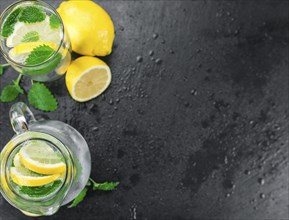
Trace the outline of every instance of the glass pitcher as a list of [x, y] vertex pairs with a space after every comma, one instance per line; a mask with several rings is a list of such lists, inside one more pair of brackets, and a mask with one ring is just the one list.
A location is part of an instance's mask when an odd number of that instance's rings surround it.
[[[62, 206], [72, 201], [81, 191], [85, 186], [89, 178], [91, 169], [91, 158], [88, 146], [86, 142], [79, 132], [70, 126], [62, 122], [53, 120], [41, 120], [37, 121], [30, 110], [25, 104], [20, 102], [13, 105], [10, 111], [10, 118], [12, 126], [16, 134], [7, 144], [2, 151], [0, 155], [0, 191], [4, 198], [13, 206], [22, 211], [25, 215], [33, 216], [52, 215]], [[37, 159], [37, 144], [42, 147], [48, 146], [50, 154], [61, 155], [61, 163], [65, 164], [65, 170], [61, 175], [61, 179], [56, 180], [58, 184], [55, 189], [55, 181], [44, 186], [35, 186], [29, 187], [15, 184], [12, 174], [12, 169], [15, 169], [16, 163], [15, 156], [34, 144], [36, 151], [29, 152]], [[46, 178], [47, 176], [43, 174], [35, 174], [33, 168], [30, 172], [41, 178]], [[25, 180], [26, 176], [20, 180], [18, 175], [18, 179], [21, 183]], [[39, 192], [44, 192], [47, 194], [39, 194]], [[26, 170], [24, 166], [20, 168]], [[47, 153], [47, 158], [49, 157], [49, 153]], [[54, 175], [48, 175], [49, 177]]]

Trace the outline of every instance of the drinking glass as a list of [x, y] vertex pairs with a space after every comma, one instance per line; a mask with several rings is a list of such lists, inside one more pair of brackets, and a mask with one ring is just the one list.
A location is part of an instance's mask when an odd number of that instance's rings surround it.
[[[2, 14], [0, 20], [0, 28], [1, 32], [0, 45], [2, 55], [6, 60], [15, 70], [24, 75], [29, 77], [33, 80], [41, 82], [46, 82], [56, 80], [65, 74], [71, 61], [71, 44], [66, 30], [65, 29], [61, 18], [57, 11], [50, 5], [44, 2], [36, 0], [23, 0], [10, 5]], [[5, 22], [11, 20], [11, 17], [16, 16], [15, 13], [29, 7], [35, 7], [41, 10], [41, 11], [46, 17], [44, 21], [32, 23], [26, 23], [22, 21], [18, 21], [11, 27], [14, 28], [13, 33], [8, 36], [3, 36], [3, 31], [5, 28]], [[27, 59], [29, 55], [35, 48], [43, 45], [51, 48], [51, 54], [43, 61], [31, 63], [27, 64]], [[58, 24], [57, 28], [50, 26], [51, 17]], [[21, 13], [19, 13], [17, 17], [21, 17]]]

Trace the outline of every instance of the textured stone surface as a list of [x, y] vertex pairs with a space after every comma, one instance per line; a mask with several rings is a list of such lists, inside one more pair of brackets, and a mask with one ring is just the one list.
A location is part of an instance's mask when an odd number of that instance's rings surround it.
[[[198, 219], [288, 219], [288, 43], [288, 1], [279, 0], [263, 1], [200, 1], [102, 1], [98, 2], [111, 14], [115, 24], [116, 36], [113, 54], [103, 59], [110, 65], [113, 75], [112, 84], [104, 95], [88, 103], [80, 104], [73, 101], [65, 89], [64, 79], [48, 84], [59, 100], [60, 106], [56, 112], [46, 114], [48, 117], [66, 122], [79, 130], [87, 140], [92, 154], [92, 176], [96, 181], [119, 180], [121, 184], [117, 191], [107, 193], [101, 192], [90, 192], [84, 202], [74, 209], [61, 208], [57, 214], [47, 219]], [[13, 135], [7, 114], [11, 104], [0, 103], [0, 150]], [[23, 215], [0, 198], [0, 220], [24, 219]], [[8, 69], [0, 79], [0, 88], [16, 76], [14, 69]], [[0, 3], [1, 11], [13, 1], [7, 0]], [[61, 1], [47, 1], [56, 7]], [[23, 85], [28, 88], [29, 80], [23, 80]], [[27, 102], [24, 96], [18, 99]]]

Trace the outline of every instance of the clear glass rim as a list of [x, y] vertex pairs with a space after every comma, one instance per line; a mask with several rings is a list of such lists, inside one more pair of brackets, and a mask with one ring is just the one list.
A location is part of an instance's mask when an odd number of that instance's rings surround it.
[[3, 55], [5, 59], [12, 63], [12, 64], [17, 66], [21, 68], [32, 67], [38, 67], [42, 65], [51, 61], [59, 52], [64, 42], [65, 35], [65, 31], [63, 22], [59, 14], [54, 8], [53, 6], [45, 2], [38, 0], [21, 0], [19, 1], [14, 3], [8, 6], [2, 13], [0, 17], [0, 29], [1, 27], [5, 17], [9, 15], [7, 13], [10, 9], [11, 11], [16, 7], [24, 3], [35, 2], [33, 3], [39, 4], [50, 9], [57, 16], [61, 23], [62, 37], [57, 49], [48, 59], [41, 63], [34, 65], [27, 65], [16, 62], [10, 58], [7, 54], [3, 49], [3, 42], [1, 39], [0, 50], [1, 54]]

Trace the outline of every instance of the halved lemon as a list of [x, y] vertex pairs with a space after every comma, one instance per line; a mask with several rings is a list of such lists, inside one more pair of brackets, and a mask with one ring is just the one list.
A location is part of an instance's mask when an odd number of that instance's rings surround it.
[[67, 71], [66, 76], [66, 85], [71, 96], [75, 100], [79, 102], [83, 102], [88, 101], [100, 95], [107, 89], [111, 82], [111, 73], [110, 69], [106, 63], [99, 59], [95, 57], [83, 56], [73, 61], [70, 65]]
[[58, 178], [59, 178], [60, 174], [57, 174], [45, 176], [32, 172], [29, 170], [23, 167], [11, 167], [10, 170], [10, 175], [12, 179], [12, 181], [18, 185], [23, 186], [40, 186], [48, 184], [54, 181]]
[[34, 172], [41, 174], [60, 174], [66, 171], [66, 165], [63, 161], [63, 158], [61, 154], [55, 150], [45, 142], [36, 140], [35, 140], [27, 142], [24, 147], [23, 146], [19, 152], [19, 156], [21, 164], [26, 168]]

